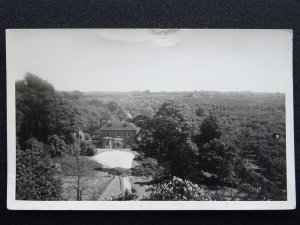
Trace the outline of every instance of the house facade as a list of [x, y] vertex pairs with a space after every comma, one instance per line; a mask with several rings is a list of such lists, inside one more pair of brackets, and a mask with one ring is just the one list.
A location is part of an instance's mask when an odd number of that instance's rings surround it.
[[137, 129], [133, 124], [126, 122], [107, 122], [107, 123], [101, 126], [97, 134], [93, 140], [94, 144], [98, 147], [101, 148], [116, 148], [114, 149], [123, 148], [130, 148], [135, 142], [135, 138], [137, 133]]

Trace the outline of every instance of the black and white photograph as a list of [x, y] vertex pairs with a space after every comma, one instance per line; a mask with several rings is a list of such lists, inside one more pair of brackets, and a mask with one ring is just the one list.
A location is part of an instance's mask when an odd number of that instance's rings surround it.
[[7, 128], [8, 158], [7, 205], [9, 209], [57, 210], [61, 209], [78, 210], [163, 210], [291, 209], [296, 208], [294, 162], [293, 103], [293, 30], [266, 29], [49, 29], [6, 29], [7, 81]]

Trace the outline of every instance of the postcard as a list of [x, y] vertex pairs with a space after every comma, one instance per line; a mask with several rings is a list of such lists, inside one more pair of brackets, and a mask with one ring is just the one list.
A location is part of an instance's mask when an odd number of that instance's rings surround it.
[[250, 210], [291, 209], [296, 208], [294, 152], [293, 89], [293, 34], [292, 30], [248, 29], [8, 29], [6, 33], [7, 77], [7, 129], [8, 157], [7, 208], [14, 210]]

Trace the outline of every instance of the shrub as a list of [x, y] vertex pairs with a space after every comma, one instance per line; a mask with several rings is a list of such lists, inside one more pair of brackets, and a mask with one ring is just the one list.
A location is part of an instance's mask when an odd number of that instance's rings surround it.
[[58, 200], [60, 193], [60, 188], [59, 181], [55, 177], [55, 169], [50, 160], [49, 156], [46, 154], [42, 144], [37, 142], [32, 145], [31, 149], [23, 150], [17, 148], [16, 174], [16, 199], [21, 200]]
[[67, 147], [63, 139], [59, 137], [56, 135], [50, 135], [47, 140], [48, 146], [48, 150], [52, 158], [53, 157], [60, 157], [64, 155], [67, 151]]
[[80, 147], [80, 155], [88, 156], [92, 156], [96, 154], [96, 147], [92, 144], [89, 142], [81, 142]]
[[146, 189], [147, 194], [143, 196], [141, 200], [163, 200], [186, 201], [208, 201], [212, 200], [211, 198], [211, 194], [205, 190], [205, 186], [199, 186], [195, 184], [190, 181], [181, 179], [176, 177], [173, 177], [172, 179], [153, 185]]

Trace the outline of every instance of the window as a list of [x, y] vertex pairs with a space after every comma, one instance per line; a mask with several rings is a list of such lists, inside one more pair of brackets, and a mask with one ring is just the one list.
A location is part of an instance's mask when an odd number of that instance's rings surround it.
[[130, 132], [127, 131], [127, 137], [130, 137]]
[[116, 131], [116, 136], [119, 136], [119, 131]]
[[107, 131], [107, 136], [109, 136], [109, 131]]

